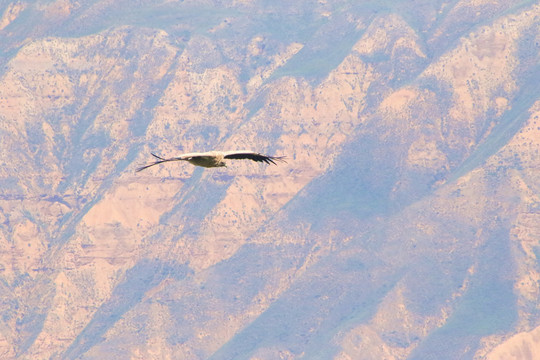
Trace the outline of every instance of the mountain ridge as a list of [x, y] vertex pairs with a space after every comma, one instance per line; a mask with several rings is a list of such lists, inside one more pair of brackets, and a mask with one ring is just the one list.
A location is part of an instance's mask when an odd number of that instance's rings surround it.
[[[538, 124], [538, 5], [533, 1], [500, 4], [486, 1], [404, 1], [396, 3], [274, 2], [249, 1], [232, 3], [140, 1], [138, 6], [97, 0], [83, 4], [69, 0], [48, 2], [11, 1], [1, 6], [0, 99], [0, 274], [2, 278], [0, 352], [5, 358], [233, 358], [498, 359], [513, 353], [537, 353], [538, 305], [538, 171], [540, 135]], [[170, 164], [135, 175], [134, 169], [148, 160], [151, 151], [167, 156], [189, 151], [246, 148], [287, 157], [289, 162], [276, 167], [235, 161], [227, 169], [201, 170], [186, 164]]]

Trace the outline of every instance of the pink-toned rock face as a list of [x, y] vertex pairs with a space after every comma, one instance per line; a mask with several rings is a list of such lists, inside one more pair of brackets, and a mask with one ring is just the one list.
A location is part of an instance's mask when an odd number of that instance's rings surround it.
[[[0, 358], [229, 359], [414, 359], [437, 358], [535, 359], [538, 352], [540, 253], [540, 112], [538, 4], [482, 1], [437, 2], [433, 1], [346, 4], [336, 1], [259, 2], [238, 0], [228, 5], [198, 1], [89, 2], [61, 0], [45, 2], [13, 1], [0, 6]], [[225, 168], [202, 169], [183, 162], [165, 163], [136, 174], [135, 169], [151, 160], [151, 151], [167, 158], [191, 151], [249, 149], [273, 156], [286, 156], [288, 161], [277, 166], [232, 159]]]

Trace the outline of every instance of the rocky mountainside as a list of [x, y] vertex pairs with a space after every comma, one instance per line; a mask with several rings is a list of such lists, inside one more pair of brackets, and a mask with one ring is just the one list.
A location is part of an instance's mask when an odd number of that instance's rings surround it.
[[[537, 1], [451, 0], [346, 1], [90, 0], [9, 0], [0, 3], [0, 359], [534, 359], [540, 356], [540, 6]], [[231, 161], [227, 168], [203, 169], [184, 163], [171, 163], [136, 173], [138, 167], [152, 160], [150, 152], [169, 157], [185, 152], [249, 148], [273, 156], [287, 155], [287, 163], [269, 166], [248, 161]]]

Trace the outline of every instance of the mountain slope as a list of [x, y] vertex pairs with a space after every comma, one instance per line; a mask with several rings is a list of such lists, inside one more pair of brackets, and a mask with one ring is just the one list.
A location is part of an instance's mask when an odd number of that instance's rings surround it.
[[[0, 135], [0, 287], [0, 353], [2, 358], [38, 358], [325, 359], [494, 359], [538, 349], [539, 243], [540, 126], [538, 5], [535, 1], [497, 3], [488, 1], [288, 2], [243, 1], [230, 4], [194, 1], [87, 2], [59, 0], [0, 4]], [[150, 152], [172, 157], [181, 152], [239, 148], [287, 156], [287, 164], [271, 166], [233, 160], [227, 168], [202, 169], [183, 163], [166, 164], [136, 174], [134, 169], [151, 160]]]

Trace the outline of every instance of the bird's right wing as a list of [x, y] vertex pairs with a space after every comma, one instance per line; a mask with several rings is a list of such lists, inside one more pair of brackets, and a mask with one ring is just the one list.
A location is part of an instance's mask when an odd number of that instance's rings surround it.
[[283, 159], [286, 157], [282, 156], [277, 157], [264, 155], [253, 151], [247, 150], [239, 150], [235, 151], [230, 151], [224, 152], [224, 159], [249, 159], [258, 162], [263, 162], [268, 164], [272, 164], [276, 165], [276, 161], [287, 162]]

